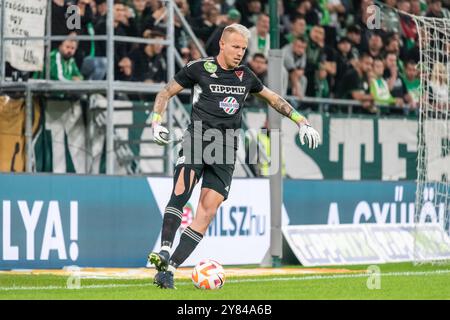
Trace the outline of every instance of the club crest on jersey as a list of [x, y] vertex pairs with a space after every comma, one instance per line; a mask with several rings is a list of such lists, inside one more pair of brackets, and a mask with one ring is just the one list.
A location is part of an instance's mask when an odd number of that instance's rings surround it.
[[220, 108], [222, 108], [227, 114], [232, 115], [236, 113], [239, 109], [239, 104], [235, 98], [233, 97], [227, 97], [222, 101], [220, 103]]
[[208, 72], [213, 74], [214, 73], [217, 71], [217, 65], [210, 61], [206, 61], [203, 66], [204, 66], [204, 69]]
[[244, 72], [245, 71], [240, 70], [239, 71], [235, 71], [236, 76], [240, 79], [241, 83], [243, 78]]

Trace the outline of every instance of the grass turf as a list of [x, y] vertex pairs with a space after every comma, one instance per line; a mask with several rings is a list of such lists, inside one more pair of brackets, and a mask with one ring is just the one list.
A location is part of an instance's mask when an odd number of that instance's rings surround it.
[[[379, 265], [381, 273], [379, 289], [368, 289], [367, 282], [373, 283], [367, 274], [329, 274], [281, 276], [239, 277], [228, 277], [222, 290], [208, 291], [196, 289], [189, 280], [176, 280], [177, 290], [162, 290], [152, 285], [152, 279], [81, 279], [81, 289], [67, 289], [67, 277], [50, 275], [20, 275], [0, 274], [0, 299], [126, 299], [185, 300], [226, 300], [230, 299], [241, 300], [273, 300], [281, 299], [285, 300], [310, 299], [450, 299], [450, 265], [414, 265], [410, 263]], [[346, 266], [351, 270], [364, 270], [368, 266]]]

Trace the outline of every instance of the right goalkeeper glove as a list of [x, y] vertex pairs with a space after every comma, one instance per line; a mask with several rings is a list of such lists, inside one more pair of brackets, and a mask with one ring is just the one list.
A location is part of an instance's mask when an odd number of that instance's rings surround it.
[[163, 146], [168, 144], [172, 141], [170, 140], [169, 139], [169, 133], [168, 129], [161, 125], [161, 121], [162, 119], [161, 115], [155, 112], [152, 112], [151, 116], [152, 122], [153, 140], [159, 145]]

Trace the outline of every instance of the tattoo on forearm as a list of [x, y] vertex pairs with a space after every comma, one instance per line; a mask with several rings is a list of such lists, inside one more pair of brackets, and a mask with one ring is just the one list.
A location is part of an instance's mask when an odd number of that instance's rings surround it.
[[169, 100], [171, 96], [170, 93], [173, 89], [176, 84], [177, 83], [173, 80], [170, 81], [165, 85], [162, 91], [158, 93], [156, 97], [153, 110], [158, 113], [161, 114], [164, 112], [167, 106]]
[[277, 101], [271, 106], [281, 114], [288, 117], [290, 116], [293, 110], [293, 109], [288, 102], [281, 97], [278, 97]]

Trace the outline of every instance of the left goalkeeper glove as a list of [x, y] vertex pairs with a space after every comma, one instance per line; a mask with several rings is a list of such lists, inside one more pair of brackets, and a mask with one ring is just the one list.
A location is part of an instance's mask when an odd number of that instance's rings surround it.
[[313, 149], [317, 148], [320, 142], [320, 136], [318, 132], [308, 124], [306, 123], [300, 125], [299, 132], [299, 136], [301, 144], [304, 145], [305, 143], [305, 137], [307, 138], [308, 142], [308, 146]]

